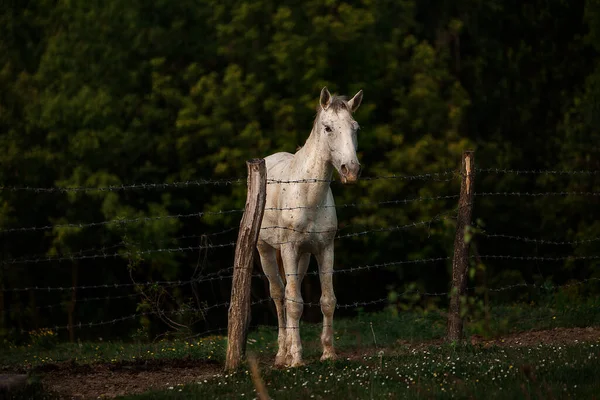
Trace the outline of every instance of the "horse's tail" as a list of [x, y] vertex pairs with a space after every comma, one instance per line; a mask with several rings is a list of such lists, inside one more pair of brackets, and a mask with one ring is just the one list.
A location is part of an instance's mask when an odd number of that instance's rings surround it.
[[279, 249], [277, 249], [276, 254], [276, 258], [279, 271], [279, 273], [283, 281], [284, 287], [286, 284], [286, 278], [285, 271], [283, 267], [283, 261], [281, 255], [281, 250]]

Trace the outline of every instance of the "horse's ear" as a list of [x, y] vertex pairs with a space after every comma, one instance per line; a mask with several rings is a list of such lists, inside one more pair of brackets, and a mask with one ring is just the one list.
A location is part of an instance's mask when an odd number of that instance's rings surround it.
[[357, 110], [361, 103], [363, 95], [363, 93], [362, 88], [353, 98], [348, 101], [348, 105], [351, 111], [354, 112]]
[[323, 87], [323, 88], [320, 95], [320, 103], [321, 107], [325, 110], [329, 107], [331, 99], [331, 95], [327, 88], [328, 87]]

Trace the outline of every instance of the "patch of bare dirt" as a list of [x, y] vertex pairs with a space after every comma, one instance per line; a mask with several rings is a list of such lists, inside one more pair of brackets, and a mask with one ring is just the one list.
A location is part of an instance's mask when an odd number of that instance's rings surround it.
[[512, 334], [499, 338], [491, 340], [487, 340], [480, 336], [474, 336], [470, 338], [473, 345], [480, 345], [484, 347], [495, 346], [513, 347], [520, 346], [525, 346], [529, 347], [541, 344], [564, 345], [569, 344], [573, 344], [600, 340], [600, 328], [596, 327], [589, 327], [585, 328], [556, 328], [549, 330], [531, 331]]
[[[600, 340], [600, 327], [587, 327], [585, 328], [556, 328], [548, 330], [538, 330], [515, 333], [496, 338], [488, 338], [478, 335], [472, 335], [469, 339], [472, 345], [486, 348], [495, 346], [502, 347], [528, 347], [541, 344], [552, 345], [562, 345], [596, 341]], [[444, 339], [435, 339], [435, 340], [419, 342], [412, 342], [400, 339], [397, 343], [405, 346], [411, 350], [421, 350], [432, 346], [443, 345]]]
[[136, 394], [155, 389], [165, 389], [172, 386], [197, 382], [221, 373], [221, 367], [216, 363], [212, 363], [175, 360], [170, 362], [161, 361], [134, 363], [85, 365], [64, 364], [55, 366], [49, 366], [37, 371], [42, 375], [41, 379], [46, 390], [56, 392], [61, 398], [76, 399], [87, 399], [103, 397], [110, 398], [122, 395]]

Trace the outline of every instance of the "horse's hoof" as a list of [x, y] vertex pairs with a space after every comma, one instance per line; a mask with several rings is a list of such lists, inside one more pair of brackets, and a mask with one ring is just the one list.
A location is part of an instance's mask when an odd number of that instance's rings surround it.
[[337, 359], [337, 356], [335, 352], [331, 351], [325, 351], [320, 359], [320, 361], [326, 361], [330, 360], [332, 361]]
[[275, 367], [279, 368], [284, 367], [287, 365], [285, 355], [281, 356], [276, 356], [275, 363], [274, 362]]
[[301, 360], [297, 360], [291, 361], [293, 362], [289, 365], [292, 369], [293, 368], [301, 367], [305, 365], [305, 363], [300, 359]]
[[302, 358], [301, 353], [297, 352], [295, 353], [288, 353], [286, 356], [286, 366], [292, 368], [299, 367], [304, 365]]

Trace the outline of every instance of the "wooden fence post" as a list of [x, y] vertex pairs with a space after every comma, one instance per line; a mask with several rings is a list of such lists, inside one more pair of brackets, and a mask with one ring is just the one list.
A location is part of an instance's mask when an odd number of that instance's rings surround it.
[[233, 370], [238, 368], [245, 352], [247, 333], [250, 311], [250, 295], [251, 279], [254, 253], [264, 212], [266, 197], [266, 168], [264, 159], [254, 159], [247, 162], [248, 174], [247, 184], [248, 188], [245, 209], [240, 225], [235, 252], [234, 267], [231, 297], [228, 316], [228, 337], [225, 370]]
[[463, 336], [463, 321], [460, 311], [461, 296], [463, 296], [466, 290], [469, 255], [469, 241], [465, 241], [466, 228], [471, 224], [474, 192], [474, 178], [475, 172], [473, 151], [464, 151], [462, 157], [461, 174], [462, 178], [457, 219], [456, 233], [454, 244], [454, 250], [451, 294], [449, 308], [447, 330], [447, 340], [450, 342], [461, 340]]

